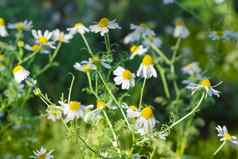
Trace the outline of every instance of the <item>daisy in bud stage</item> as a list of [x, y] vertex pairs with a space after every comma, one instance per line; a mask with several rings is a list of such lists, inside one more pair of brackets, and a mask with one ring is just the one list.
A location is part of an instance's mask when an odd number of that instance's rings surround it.
[[51, 48], [55, 49], [54, 42], [52, 41], [51, 40], [53, 33], [48, 31], [47, 29], [44, 33], [40, 30], [36, 31], [37, 30], [32, 30], [32, 35], [33, 35], [35, 39], [35, 43], [40, 45], [41, 46], [47, 46]]
[[89, 61], [83, 61], [79, 63], [78, 62], [74, 64], [74, 66], [73, 67], [77, 70], [82, 72], [87, 73], [93, 70], [96, 70], [97, 69], [96, 65], [92, 63]]
[[55, 41], [57, 41], [63, 43], [69, 43], [69, 42], [73, 37], [73, 35], [71, 34], [66, 34], [63, 32], [62, 32], [58, 29], [57, 29], [53, 31], [52, 39]]
[[157, 77], [157, 73], [153, 65], [153, 59], [150, 55], [146, 54], [143, 59], [141, 64], [140, 64], [139, 68], [137, 72], [137, 76], [139, 77], [148, 78], [155, 77], [155, 78]]
[[19, 31], [27, 31], [31, 30], [32, 26], [33, 28], [32, 24], [32, 21], [24, 20], [23, 22], [19, 22], [11, 24], [8, 24], [8, 28], [11, 29], [15, 29]]
[[54, 157], [52, 154], [53, 151], [52, 150], [48, 152], [47, 151], [44, 147], [41, 147], [40, 149], [33, 152], [35, 154], [32, 156], [30, 156], [30, 158], [35, 159], [53, 159]]
[[154, 116], [153, 111], [151, 106], [146, 106], [140, 113], [139, 117], [138, 117], [136, 122], [135, 127], [138, 133], [141, 133], [139, 134], [144, 135], [150, 132], [152, 132], [152, 131], [156, 124], [156, 120]]
[[84, 34], [90, 31], [89, 30], [86, 26], [85, 28], [85, 25], [83, 23], [77, 22], [79, 23], [75, 23], [73, 27], [67, 29], [68, 32], [69, 30], [70, 34], [74, 34], [78, 33], [83, 35]]
[[145, 54], [145, 51], [146, 53], [148, 49], [143, 47], [142, 45], [132, 45], [130, 48], [130, 52], [131, 54], [130, 59], [132, 59], [137, 55], [141, 55]]
[[58, 120], [62, 119], [62, 108], [58, 106], [54, 105], [50, 105], [47, 109], [46, 112], [47, 110], [47, 119], [48, 119], [54, 122]]
[[8, 36], [8, 33], [6, 29], [5, 20], [4, 19], [0, 17], [0, 35], [1, 37], [5, 37]]
[[136, 106], [132, 105], [130, 106], [128, 106], [127, 111], [127, 117], [130, 118], [135, 118], [139, 116], [140, 114], [140, 113]]
[[190, 33], [186, 26], [185, 25], [183, 21], [184, 20], [179, 19], [175, 21], [176, 25], [175, 23], [176, 26], [174, 32], [174, 34], [173, 34], [175, 38], [180, 38], [184, 39], [188, 37]]
[[228, 141], [234, 144], [238, 144], [238, 141], [236, 136], [232, 136], [229, 134], [227, 129], [226, 126], [221, 127], [219, 124], [216, 128], [216, 129], [218, 133], [218, 135], [216, 136], [220, 137], [220, 141]]
[[116, 85], [121, 85], [121, 88], [124, 89], [129, 89], [130, 87], [134, 87], [135, 83], [135, 78], [134, 80], [135, 76], [134, 73], [133, 73], [129, 70], [119, 66], [113, 73], [114, 76], [115, 74], [114, 81]]
[[192, 95], [196, 92], [200, 90], [205, 90], [206, 96], [205, 96], [206, 98], [208, 94], [208, 96], [212, 96], [214, 95], [218, 97], [220, 96], [220, 92], [214, 89], [216, 87], [222, 83], [222, 82], [219, 83], [213, 86], [211, 84], [210, 80], [206, 79], [203, 79], [202, 81], [201, 79], [199, 83], [195, 83], [191, 81], [184, 81], [185, 84], [187, 84], [186, 88], [191, 90], [192, 91]]
[[17, 83], [21, 83], [23, 81], [29, 76], [30, 72], [26, 70], [23, 66], [19, 65], [16, 65], [13, 69], [12, 71], [15, 79]]
[[66, 117], [65, 116], [65, 121], [66, 123], [70, 121], [75, 119], [82, 118], [84, 117], [84, 113], [86, 106], [82, 105], [79, 101], [70, 101], [69, 103], [65, 103], [61, 101], [59, 101], [59, 104], [63, 107], [62, 110], [63, 108], [63, 113]]
[[117, 22], [116, 24], [116, 20], [114, 20], [110, 21], [108, 18], [104, 17], [102, 18], [101, 18], [97, 24], [93, 25], [90, 26], [90, 30], [95, 33], [100, 33], [101, 36], [104, 36], [104, 34], [109, 32], [110, 29], [121, 29], [121, 28], [118, 24]]

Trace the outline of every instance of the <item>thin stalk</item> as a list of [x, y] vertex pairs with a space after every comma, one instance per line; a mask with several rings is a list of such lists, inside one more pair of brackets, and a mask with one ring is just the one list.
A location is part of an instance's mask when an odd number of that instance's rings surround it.
[[90, 55], [93, 56], [93, 53], [91, 47], [90, 47], [88, 42], [85, 36], [83, 35], [85, 34], [81, 34], [81, 36], [87, 48]]
[[107, 32], [104, 36], [105, 43], [108, 55], [111, 51], [110, 40], [109, 35]]
[[151, 48], [157, 53], [158, 53], [161, 58], [168, 64], [172, 63], [171, 62], [167, 57], [157, 46], [152, 43], [150, 43]]
[[226, 143], [226, 141], [223, 141], [223, 142], [217, 149], [213, 154], [214, 157], [222, 148], [223, 148]]
[[165, 76], [165, 71], [164, 71], [162, 67], [161, 69], [161, 67], [158, 63], [156, 66], [159, 71], [161, 78], [164, 90], [165, 94], [167, 98], [170, 98], [170, 93], [168, 88], [168, 84]]
[[[176, 95], [176, 99], [178, 99], [180, 97], [180, 93], [177, 83], [176, 79], [172, 78], [174, 79], [172, 80]], [[175, 71], [174, 65], [172, 63], [170, 66], [171, 73], [174, 78], [176, 76]]]
[[19, 62], [19, 64], [21, 64], [27, 61], [35, 56], [38, 52], [39, 51], [35, 51], [28, 56]]
[[139, 107], [140, 111], [142, 107], [142, 103], [144, 90], [146, 83], [146, 78], [144, 78], [143, 83], [141, 90], [140, 96]]
[[150, 156], [150, 159], [153, 159], [154, 153], [155, 155], [156, 147], [157, 146], [153, 146], [153, 148], [152, 152]]
[[162, 133], [167, 131], [171, 129], [180, 123], [184, 120], [188, 118], [190, 116], [195, 113], [201, 104], [204, 99], [205, 95], [205, 93], [203, 93], [199, 101], [196, 105], [191, 111], [181, 118], [175, 122], [171, 124], [168, 128], [162, 131]]
[[69, 90], [68, 97], [68, 103], [70, 103], [72, 90], [75, 78], [73, 74], [71, 74], [72, 76], [72, 78]]

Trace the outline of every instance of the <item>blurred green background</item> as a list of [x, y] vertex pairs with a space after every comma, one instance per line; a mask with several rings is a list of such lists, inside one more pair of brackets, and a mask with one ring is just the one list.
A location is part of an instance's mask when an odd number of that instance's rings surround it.
[[[217, 140], [214, 129], [210, 129], [210, 125], [221, 124], [226, 124], [237, 136], [238, 108], [238, 56], [237, 41], [213, 41], [208, 38], [209, 31], [218, 30], [225, 30], [238, 31], [238, 1], [234, 0], [229, 0], [221, 5], [215, 5], [213, 0], [179, 0], [175, 3], [170, 5], [164, 5], [162, 0], [0, 0], [0, 16], [5, 18], [7, 22], [13, 22], [25, 20], [25, 19], [32, 20], [35, 28], [46, 29], [52, 30], [58, 28], [65, 30], [75, 22], [82, 21], [85, 25], [89, 25], [96, 21], [103, 16], [117, 20], [123, 29], [112, 33], [112, 43], [118, 43], [121, 50], [128, 50], [128, 46], [122, 45], [122, 40], [129, 31], [129, 24], [134, 23], [134, 24], [147, 23], [155, 30], [163, 42], [162, 47], [165, 51], [175, 43], [175, 39], [168, 32], [169, 28], [174, 27], [175, 19], [182, 18], [185, 22], [191, 33], [190, 37], [182, 42], [182, 47], [180, 51], [182, 62], [178, 64], [181, 66], [195, 60], [200, 64], [207, 76], [214, 81], [224, 81], [223, 85], [218, 89], [222, 91], [221, 98], [217, 99], [214, 105], [202, 110], [199, 114], [205, 120], [206, 124], [201, 130], [201, 140], [195, 142], [193, 148], [189, 149], [190, 153], [197, 154], [201, 149], [201, 158], [207, 158], [209, 149], [215, 149], [209, 145], [217, 145]], [[57, 59], [60, 65], [49, 70], [38, 81], [41, 88], [56, 100], [60, 95], [61, 92], [67, 91], [71, 77], [66, 74], [70, 72], [76, 73], [73, 68], [73, 64], [87, 57], [87, 53], [80, 38], [74, 38], [70, 44], [64, 45]], [[83, 76], [77, 76], [77, 82], [72, 94], [86, 100], [91, 100], [86, 98], [81, 92], [82, 85], [85, 85]], [[103, 39], [98, 36], [89, 36], [90, 43], [98, 48], [102, 47]], [[29, 108], [39, 107], [43, 104], [37, 99], [32, 99], [29, 103]], [[15, 152], [11, 150], [9, 152], [19, 153], [17, 147]], [[227, 154], [227, 157], [232, 159], [232, 155]], [[184, 87], [182, 83], [179, 87]], [[210, 136], [214, 136], [207, 141]], [[182, 72], [178, 69], [179, 74]], [[0, 145], [4, 147], [8, 145]]]

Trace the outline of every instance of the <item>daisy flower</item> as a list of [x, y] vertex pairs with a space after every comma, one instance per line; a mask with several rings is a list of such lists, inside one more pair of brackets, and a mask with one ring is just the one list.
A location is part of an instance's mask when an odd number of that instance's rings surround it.
[[59, 101], [59, 103], [63, 108], [62, 107], [63, 111], [63, 114], [66, 116], [65, 121], [66, 123], [72, 120], [77, 119], [81, 117], [82, 119], [84, 116], [84, 110], [86, 106], [82, 105], [80, 102], [76, 101], [70, 101], [69, 103], [65, 103], [61, 101]]
[[185, 39], [185, 38], [189, 36], [190, 32], [189, 31], [182, 20], [181, 19], [177, 19], [179, 20], [176, 20], [176, 26], [174, 32], [174, 37], [179, 38]]
[[85, 73], [89, 72], [93, 70], [96, 70], [97, 69], [95, 64], [94, 64], [89, 61], [83, 61], [79, 63], [78, 62], [74, 64], [74, 66], [73, 67], [77, 70]]
[[134, 73], [133, 73], [129, 70], [119, 66], [115, 71], [114, 69], [113, 75], [115, 75], [114, 80], [115, 84], [117, 85], [121, 85], [121, 88], [124, 89], [129, 89], [130, 87], [134, 87], [135, 83], [135, 78], [134, 80], [135, 76]]
[[131, 54], [130, 59], [132, 59], [137, 55], [142, 55], [146, 52], [147, 52], [148, 49], [144, 47], [141, 45], [132, 45], [130, 48], [130, 52]]
[[35, 39], [35, 43], [40, 45], [43, 46], [47, 46], [51, 48], [55, 49], [54, 42], [52, 41], [50, 41], [52, 37], [53, 33], [48, 31], [47, 29], [44, 33], [40, 30], [36, 31], [37, 30], [32, 30], [32, 33]]
[[4, 37], [8, 36], [8, 33], [6, 29], [5, 20], [2, 18], [0, 18], [0, 36]]
[[218, 135], [216, 136], [220, 137], [220, 141], [228, 141], [234, 144], [238, 144], [237, 137], [236, 136], [232, 136], [229, 134], [227, 129], [226, 126], [221, 127], [219, 124], [216, 128], [217, 132], [218, 130]]
[[58, 106], [52, 105], [48, 107], [46, 111], [47, 111], [47, 119], [48, 119], [54, 122], [58, 120], [62, 119], [62, 108]]
[[222, 82], [219, 83], [213, 86], [211, 84], [210, 80], [206, 79], [202, 79], [204, 80], [200, 80], [200, 82], [198, 84], [191, 81], [184, 81], [185, 84], [187, 84], [186, 88], [191, 90], [192, 91], [192, 95], [193, 94], [198, 91], [201, 90], [205, 90], [206, 93], [206, 98], [207, 96], [207, 95], [212, 96], [214, 95], [218, 97], [220, 96], [220, 92], [214, 89], [216, 87], [222, 83]]
[[121, 29], [121, 28], [118, 24], [117, 22], [116, 24], [116, 20], [114, 20], [110, 21], [108, 18], [104, 17], [102, 18], [101, 18], [97, 24], [93, 25], [92, 25], [89, 27], [92, 32], [96, 33], [100, 33], [101, 36], [104, 36], [104, 34], [109, 32], [110, 29]]
[[128, 107], [127, 110], [127, 117], [130, 118], [135, 118], [139, 116], [140, 114], [140, 113], [136, 106], [132, 105]]
[[155, 45], [155, 46], [159, 48], [160, 47], [162, 43], [160, 38], [155, 36], [151, 36], [147, 37], [143, 42], [143, 45], [147, 47], [150, 47], [151, 45], [151, 43]]
[[196, 76], [199, 80], [202, 76], [201, 75], [201, 70], [198, 63], [197, 62], [193, 62], [191, 63], [186, 65], [182, 67], [182, 72], [185, 74], [187, 74], [191, 76]]
[[54, 157], [52, 154], [53, 151], [52, 150], [48, 152], [47, 151], [44, 147], [41, 147], [40, 149], [33, 152], [35, 154], [32, 156], [30, 156], [30, 158], [37, 159], [53, 159]]
[[69, 43], [69, 42], [73, 37], [73, 35], [71, 34], [66, 34], [63, 32], [62, 32], [58, 29], [57, 29], [53, 31], [52, 39], [55, 41], [57, 41], [63, 43]]
[[29, 51], [34, 52], [40, 52], [45, 54], [49, 54], [51, 52], [48, 50], [44, 47], [39, 44], [34, 44], [32, 45], [26, 44], [24, 48]]
[[31, 30], [32, 26], [33, 28], [32, 24], [32, 21], [25, 20], [22, 22], [12, 23], [8, 24], [8, 28], [11, 29], [15, 29], [21, 31], [27, 31]]
[[86, 26], [85, 28], [85, 25], [79, 22], [75, 24], [74, 25], [74, 26], [70, 28], [69, 28], [66, 30], [70, 32], [70, 34], [74, 34], [78, 33], [83, 35], [84, 34], [87, 32], [89, 32], [89, 30]]
[[136, 122], [135, 127], [138, 130], [136, 131], [142, 135], [144, 135], [150, 132], [152, 132], [152, 131], [156, 124], [156, 120], [154, 116], [153, 111], [151, 106], [149, 106], [145, 107], [140, 113], [140, 116], [138, 118]]
[[[96, 103], [96, 109], [95, 109], [91, 111], [87, 112], [84, 118], [84, 120], [85, 122], [98, 120], [101, 119], [101, 114], [102, 110], [106, 107], [106, 103], [102, 100], [97, 100]], [[92, 108], [93, 106], [94, 105], [90, 105]], [[88, 105], [88, 107], [89, 109], [90, 107]]]
[[16, 65], [13, 69], [12, 71], [15, 79], [17, 83], [21, 83], [23, 81], [29, 76], [30, 72], [26, 70], [23, 66], [19, 65]]
[[89, 63], [91, 63], [97, 65], [99, 64], [100, 65], [107, 69], [110, 69], [111, 67], [112, 66], [108, 63], [111, 63], [111, 60], [109, 59], [103, 58], [99, 58], [98, 56], [94, 56], [91, 58], [89, 58]]
[[155, 77], [155, 78], [157, 77], [157, 73], [153, 65], [153, 59], [150, 55], [146, 54], [143, 59], [137, 72], [137, 76], [139, 77], [148, 78]]

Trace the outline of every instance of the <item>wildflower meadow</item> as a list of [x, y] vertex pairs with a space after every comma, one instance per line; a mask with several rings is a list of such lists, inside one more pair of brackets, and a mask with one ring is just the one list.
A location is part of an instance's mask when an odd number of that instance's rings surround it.
[[0, 0], [0, 159], [161, 159], [238, 159], [238, 153], [238, 104], [238, 53], [237, 49], [238, 35], [238, 4], [236, 0], [63, 0]]

